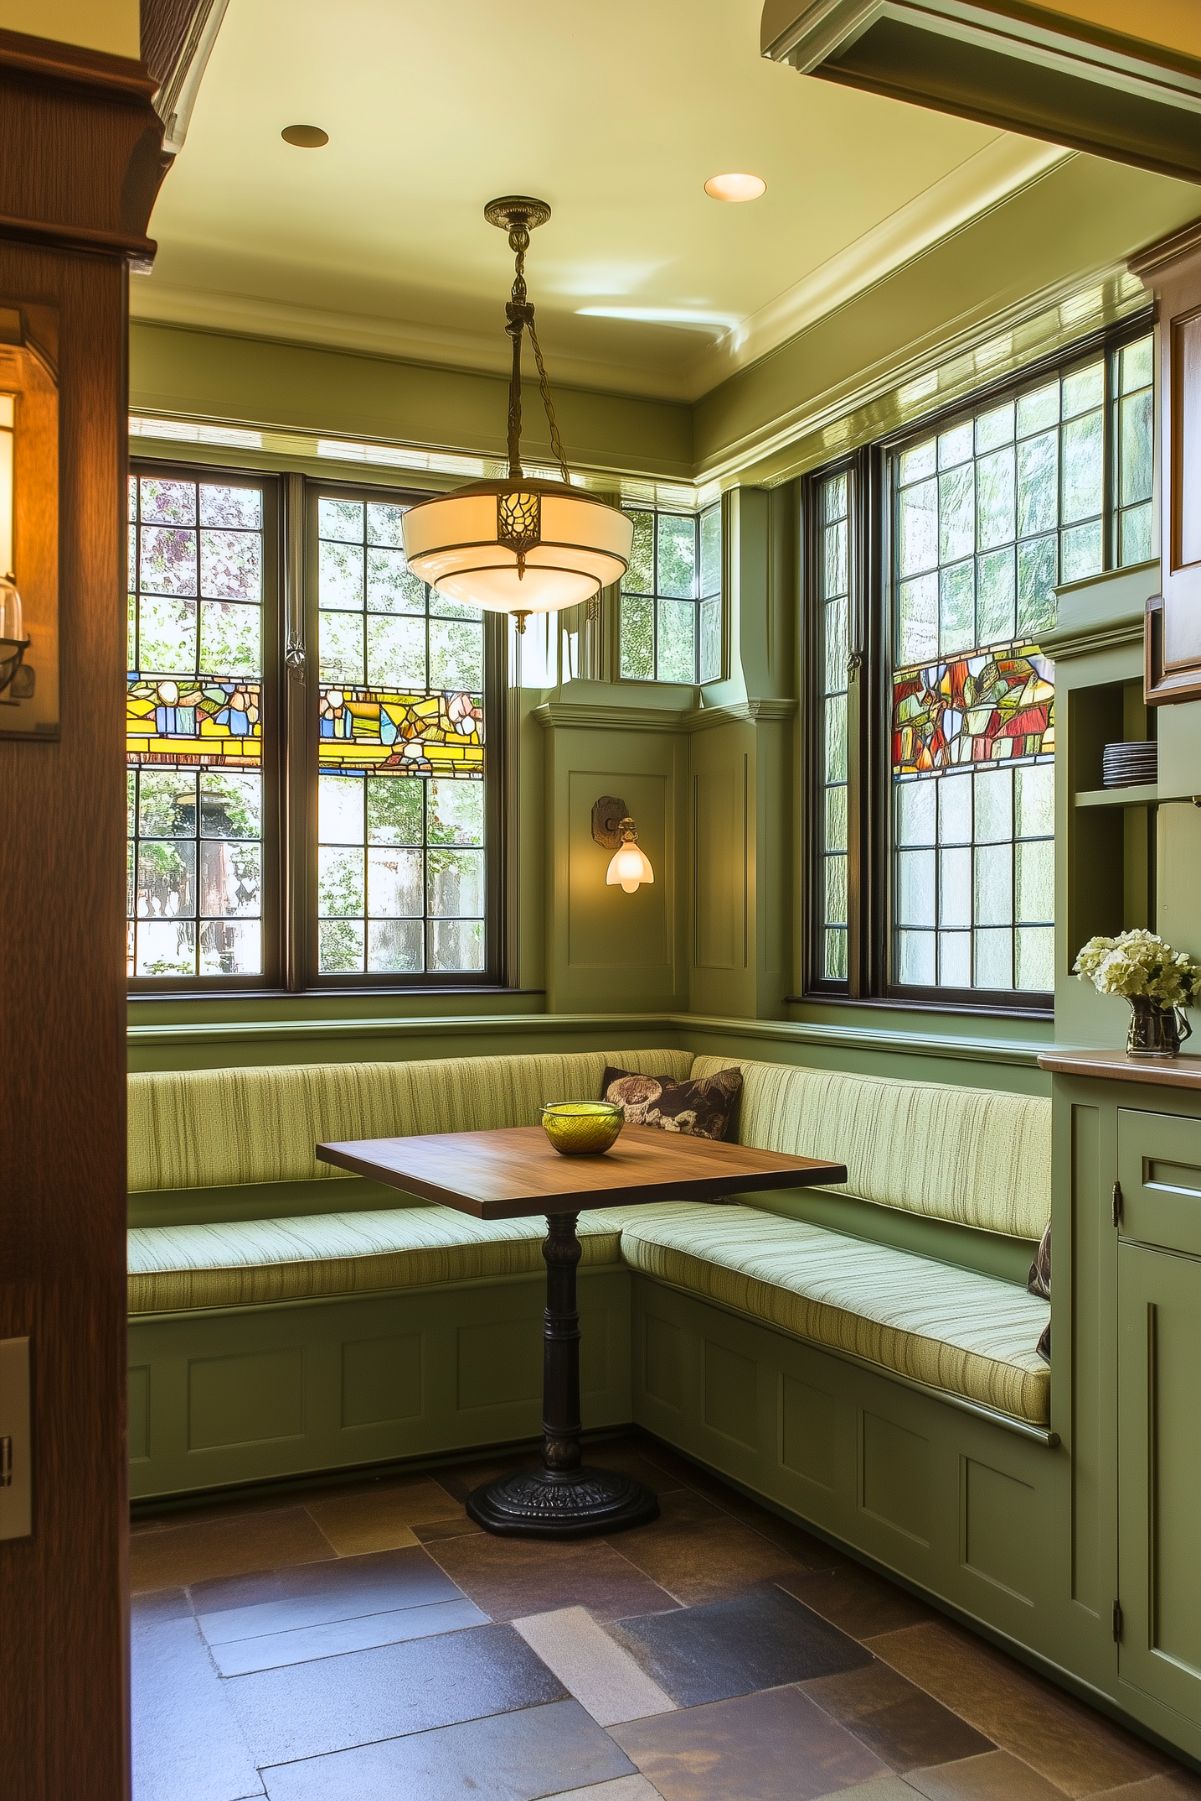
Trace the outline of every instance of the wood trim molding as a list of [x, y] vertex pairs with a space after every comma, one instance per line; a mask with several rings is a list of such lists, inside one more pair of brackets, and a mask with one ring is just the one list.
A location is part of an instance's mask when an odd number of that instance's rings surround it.
[[[591, 699], [576, 700], [552, 696], [533, 710], [533, 716], [544, 729], [576, 728], [685, 734], [740, 722], [765, 723], [791, 719], [799, 709], [796, 699], [750, 698], [711, 707], [652, 706], [642, 703]], [[628, 690], [638, 684], [622, 684]]]
[[34, 83], [80, 87], [103, 92], [111, 102], [126, 102], [139, 107], [150, 105], [154, 91], [154, 84], [140, 61], [49, 39], [43, 39], [0, 28], [0, 74], [12, 73]]
[[749, 698], [717, 706], [692, 708], [683, 716], [682, 729], [691, 733], [740, 722], [761, 723], [789, 721], [797, 715], [799, 702], [791, 698]]
[[145, 232], [162, 174], [162, 129], [151, 102], [153, 87], [140, 64], [124, 58], [0, 30], [0, 147], [5, 155], [0, 185], [0, 239], [148, 262], [155, 248]]
[[762, 16], [762, 54], [808, 73], [1194, 181], [1201, 181], [1201, 59], [1062, 15], [1024, 0], [767, 0]]
[[141, 0], [141, 32], [143, 56], [154, 90], [154, 104], [165, 126], [164, 152], [171, 157], [182, 148], [199, 88], [228, 6], [228, 0]]

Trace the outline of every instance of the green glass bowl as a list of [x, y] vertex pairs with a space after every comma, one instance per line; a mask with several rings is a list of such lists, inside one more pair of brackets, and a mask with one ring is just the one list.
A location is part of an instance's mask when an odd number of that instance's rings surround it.
[[562, 1154], [600, 1154], [609, 1150], [619, 1135], [626, 1120], [621, 1105], [605, 1101], [547, 1103], [542, 1110], [542, 1125], [552, 1146]]

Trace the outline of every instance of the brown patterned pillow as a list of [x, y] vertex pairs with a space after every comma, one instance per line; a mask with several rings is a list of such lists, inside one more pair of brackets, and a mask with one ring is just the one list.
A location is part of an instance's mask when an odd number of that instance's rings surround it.
[[621, 1104], [628, 1124], [642, 1125], [715, 1140], [734, 1139], [742, 1087], [742, 1072], [737, 1069], [722, 1070], [708, 1077], [677, 1081], [665, 1076], [641, 1074], [609, 1066], [605, 1067], [600, 1098]]
[[[1051, 1296], [1051, 1227], [1049, 1221], [1029, 1271], [1027, 1289], [1029, 1293], [1050, 1300]], [[1049, 1321], [1041, 1335], [1035, 1350], [1049, 1363], [1051, 1348], [1051, 1327]]]

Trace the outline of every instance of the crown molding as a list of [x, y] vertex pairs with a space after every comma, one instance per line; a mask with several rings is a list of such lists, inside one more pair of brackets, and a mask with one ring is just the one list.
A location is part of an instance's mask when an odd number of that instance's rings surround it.
[[1140, 250], [1128, 263], [1129, 272], [1151, 288], [1158, 278], [1201, 255], [1201, 218], [1176, 232], [1171, 233]]
[[[216, 290], [191, 289], [162, 282], [156, 276], [130, 285], [130, 318], [143, 323], [176, 326], [303, 347], [317, 347], [429, 365], [441, 369], [507, 377], [508, 349], [503, 333], [478, 334], [428, 326], [391, 317], [325, 310], [290, 302]], [[692, 398], [688, 381], [653, 366], [632, 370], [631, 365], [556, 353], [553, 360], [557, 384], [634, 397], [684, 402]]]
[[771, 723], [791, 720], [798, 711], [798, 702], [791, 698], [749, 698], [711, 707], [691, 708], [683, 717], [681, 729], [690, 733], [736, 723]]
[[578, 699], [559, 694], [552, 695], [533, 710], [533, 716], [545, 730], [568, 727], [626, 731], [687, 734], [736, 723], [767, 723], [792, 719], [798, 709], [797, 701], [790, 698], [748, 698], [712, 707], [679, 704], [679, 696], [695, 695], [696, 689], [677, 686], [656, 688], [664, 700], [659, 704], [624, 699], [637, 684], [609, 684], [610, 700], [595, 692]]
[[725, 334], [692, 363], [689, 397], [697, 400], [729, 376], [760, 359], [970, 222], [1030, 186], [1075, 153], [1000, 132], [989, 143], [806, 276]]

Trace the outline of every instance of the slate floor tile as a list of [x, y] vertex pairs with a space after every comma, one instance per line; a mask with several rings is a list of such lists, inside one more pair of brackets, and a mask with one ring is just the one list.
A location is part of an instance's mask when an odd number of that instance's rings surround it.
[[893, 1774], [872, 1778], [863, 1783], [840, 1789], [828, 1796], [818, 1798], [818, 1801], [922, 1801], [917, 1791], [903, 1778]]
[[599, 1724], [608, 1725], [670, 1710], [676, 1704], [581, 1606], [516, 1619], [513, 1626]]
[[578, 1776], [591, 1784], [628, 1773], [632, 1767], [628, 1759], [575, 1700], [565, 1701], [375, 1744], [263, 1772], [270, 1801], [410, 1801], [460, 1801], [464, 1795], [478, 1795], [481, 1801], [535, 1801]]
[[883, 1772], [879, 1759], [793, 1686], [671, 1713], [612, 1728], [612, 1735], [666, 1801], [780, 1801], [814, 1801]]
[[766, 1583], [734, 1599], [620, 1622], [608, 1628], [617, 1642], [629, 1650], [647, 1672], [683, 1708], [844, 1671], [871, 1663], [871, 1654], [783, 1590]]
[[193, 1611], [187, 1589], [178, 1587], [132, 1595], [130, 1601], [131, 1625], [149, 1624], [155, 1621], [193, 1618]]
[[910, 1627], [872, 1639], [872, 1651], [1065, 1793], [1078, 1798], [1169, 1769], [1169, 1760], [1089, 1708], [1057, 1690], [975, 1636], [945, 1621]]
[[939, 1618], [934, 1610], [895, 1584], [850, 1561], [835, 1571], [816, 1571], [778, 1576], [779, 1584], [852, 1637], [864, 1641], [881, 1634]]
[[331, 1752], [566, 1698], [559, 1682], [509, 1626], [488, 1626], [229, 1679], [224, 1685], [259, 1766], [319, 1757]]
[[559, 1792], [557, 1796], [548, 1797], [546, 1801], [661, 1801], [659, 1794], [642, 1775], [637, 1774], [627, 1777], [621, 1777], [601, 1783]]
[[1181, 1768], [1172, 1772], [1153, 1777], [1132, 1785], [1124, 1785], [1117, 1789], [1106, 1790], [1103, 1795], [1098, 1795], [1095, 1801], [1197, 1801], [1201, 1796], [1201, 1777]]
[[416, 1543], [415, 1526], [462, 1514], [461, 1504], [437, 1481], [430, 1478], [412, 1478], [407, 1481], [380, 1482], [355, 1492], [327, 1497], [315, 1495], [306, 1502], [307, 1510], [339, 1555], [351, 1555]]
[[482, 1528], [467, 1516], [463, 1503], [456, 1503], [457, 1510], [454, 1515], [429, 1522], [418, 1523], [413, 1528], [417, 1540], [423, 1544], [441, 1539], [481, 1533]]
[[482, 1533], [429, 1543], [427, 1549], [464, 1593], [494, 1619], [504, 1620], [581, 1604], [596, 1617], [607, 1620], [675, 1608], [677, 1602], [617, 1550], [603, 1541], [589, 1540], [567, 1542], [525, 1541]]
[[876, 1661], [861, 1668], [806, 1683], [804, 1693], [871, 1748], [887, 1764], [898, 1771], [980, 1755], [995, 1749], [991, 1741], [883, 1662]]
[[685, 1489], [662, 1496], [659, 1520], [624, 1533], [614, 1542], [625, 1556], [683, 1604], [690, 1606], [729, 1596], [757, 1582], [797, 1574], [801, 1567], [790, 1553], [697, 1494]]
[[192, 1521], [132, 1536], [129, 1547], [130, 1591], [135, 1594], [285, 1565], [298, 1565], [332, 1557], [332, 1548], [303, 1508], [290, 1506], [212, 1521]]
[[238, 1578], [194, 1584], [191, 1602], [211, 1645], [380, 1613], [462, 1599], [460, 1591], [423, 1547], [414, 1547], [258, 1573]]
[[387, 1612], [375, 1612], [359, 1617], [209, 1645], [213, 1661], [223, 1676], [230, 1677], [461, 1630], [489, 1623], [486, 1616], [466, 1598]]
[[131, 1631], [131, 1722], [134, 1801], [237, 1801], [264, 1793], [254, 1760], [221, 1680], [213, 1668], [194, 1619], [152, 1620], [134, 1625]]
[[1008, 1752], [994, 1751], [986, 1754], [924, 1770], [910, 1771], [908, 1779], [919, 1795], [930, 1801], [1059, 1801], [1064, 1792]]

